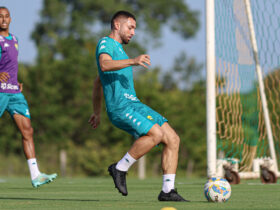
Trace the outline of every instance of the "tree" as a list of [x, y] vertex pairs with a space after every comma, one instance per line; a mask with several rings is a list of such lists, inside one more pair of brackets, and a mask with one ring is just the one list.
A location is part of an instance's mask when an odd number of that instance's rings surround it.
[[[72, 165], [72, 173], [84, 173], [92, 175], [98, 175], [106, 173], [99, 166], [104, 158], [108, 161], [116, 161], [129, 146], [132, 140], [128, 134], [112, 126], [103, 109], [101, 126], [93, 132], [87, 124], [88, 119], [92, 111], [92, 83], [97, 74], [97, 70], [94, 52], [98, 40], [110, 31], [110, 18], [117, 10], [128, 10], [135, 14], [137, 21], [137, 28], [145, 34], [145, 39], [150, 43], [160, 40], [162, 28], [166, 26], [186, 39], [194, 36], [199, 27], [198, 12], [190, 10], [187, 4], [182, 0], [171, 0], [167, 1], [157, 0], [152, 1], [144, 0], [117, 0], [103, 1], [81, 0], [44, 0], [40, 19], [32, 35], [38, 50], [37, 64], [28, 68], [28, 76], [24, 76], [25, 93], [28, 98], [37, 140], [42, 145], [52, 143], [55, 147], [68, 149]], [[144, 85], [139, 90], [139, 98], [143, 97], [144, 101], [150, 104], [160, 112], [170, 108], [164, 97], [170, 97], [171, 93], [162, 94], [163, 87], [158, 79], [160, 70], [150, 70], [147, 75], [136, 74], [137, 83]], [[145, 52], [147, 46], [140, 44], [144, 40], [139, 39], [124, 47], [129, 56], [133, 57]], [[179, 89], [175, 87], [176, 96], [173, 101], [180, 103], [179, 99], [182, 95]], [[152, 82], [148, 84], [147, 78]], [[181, 118], [180, 122], [185, 123]]]

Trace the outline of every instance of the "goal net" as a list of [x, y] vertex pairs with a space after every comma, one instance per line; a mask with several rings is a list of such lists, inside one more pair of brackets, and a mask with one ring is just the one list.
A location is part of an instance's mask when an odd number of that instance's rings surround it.
[[[272, 159], [279, 160], [280, 148], [280, 17], [279, 13], [280, 5], [280, 0], [271, 0], [267, 1], [259, 0], [250, 0], [251, 21], [248, 15], [248, 8], [246, 4], [246, 0], [216, 0], [214, 4], [215, 8], [215, 63], [216, 85], [215, 89], [216, 101], [216, 128], [217, 156], [218, 160], [225, 160], [234, 164], [238, 164], [237, 172], [245, 172], [252, 171], [254, 160]], [[258, 66], [261, 73], [264, 90], [262, 95], [259, 78], [256, 70]], [[275, 156], [273, 156], [269, 142], [269, 131], [272, 139]], [[267, 103], [268, 122], [265, 121], [265, 112], [263, 107], [263, 103]], [[253, 27], [250, 28], [250, 20]], [[254, 47], [254, 37], [256, 42]]]

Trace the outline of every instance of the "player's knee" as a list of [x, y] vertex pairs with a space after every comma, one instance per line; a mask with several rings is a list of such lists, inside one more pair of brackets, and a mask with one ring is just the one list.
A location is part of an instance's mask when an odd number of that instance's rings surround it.
[[180, 137], [176, 134], [172, 134], [174, 135], [169, 136], [168, 141], [169, 147], [174, 150], [178, 150], [180, 145]]
[[159, 145], [157, 144], [161, 143], [162, 139], [163, 139], [163, 135], [164, 135], [162, 131], [160, 130], [157, 131], [157, 132], [152, 135], [153, 139], [154, 145]]

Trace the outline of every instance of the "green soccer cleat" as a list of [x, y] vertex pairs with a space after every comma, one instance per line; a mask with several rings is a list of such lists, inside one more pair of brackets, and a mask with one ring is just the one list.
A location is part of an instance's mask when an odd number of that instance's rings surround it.
[[48, 175], [43, 173], [40, 173], [40, 175], [37, 175], [39, 176], [30, 182], [32, 182], [32, 186], [35, 188], [40, 187], [42, 185], [52, 182], [57, 176], [56, 172], [55, 174]]

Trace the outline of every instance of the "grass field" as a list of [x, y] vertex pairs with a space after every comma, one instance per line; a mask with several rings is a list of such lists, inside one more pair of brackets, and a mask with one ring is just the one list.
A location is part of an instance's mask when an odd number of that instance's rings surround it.
[[77, 209], [81, 210], [86, 209], [126, 210], [130, 209], [147, 210], [159, 210], [164, 207], [173, 207], [178, 210], [185, 209], [274, 209], [280, 209], [280, 184], [270, 185], [262, 185], [259, 180], [242, 181], [241, 184], [232, 186], [232, 195], [230, 199], [227, 203], [210, 203], [205, 200], [203, 193], [203, 187], [206, 179], [191, 179], [189, 180], [180, 178], [176, 180], [176, 185], [180, 194], [191, 201], [190, 203], [157, 202], [157, 197], [161, 188], [161, 178], [155, 179], [156, 178], [140, 181], [135, 178], [128, 178], [127, 182], [129, 195], [126, 197], [121, 196], [113, 186], [113, 182], [109, 177], [101, 178], [59, 178], [52, 183], [37, 189], [32, 188], [29, 178], [0, 178], [0, 209], [37, 209]]

